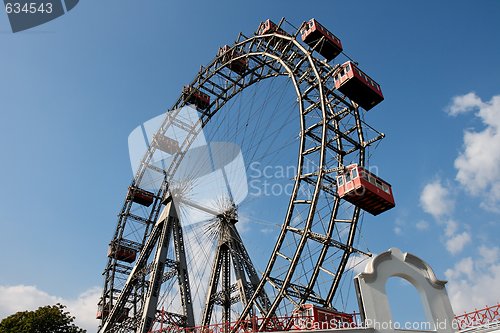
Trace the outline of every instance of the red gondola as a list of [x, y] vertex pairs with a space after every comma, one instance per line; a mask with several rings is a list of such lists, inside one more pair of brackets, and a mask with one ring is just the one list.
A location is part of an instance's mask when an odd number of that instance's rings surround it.
[[[341, 41], [334, 35], [313, 18], [307, 22], [305, 22], [303, 27], [301, 30], [301, 37], [303, 41], [324, 57], [328, 61], [334, 59], [337, 55], [341, 53], [343, 49]], [[319, 40], [323, 37], [322, 41]]]
[[137, 254], [136, 250], [130, 248], [119, 244], [110, 244], [109, 248], [108, 249], [108, 257], [111, 257], [116, 259], [122, 261], [130, 263], [134, 262], [136, 258], [136, 254]]
[[98, 311], [97, 309], [96, 319], [102, 319], [106, 318], [109, 314], [110, 311], [109, 306], [108, 304], [104, 305], [102, 303], [102, 298], [98, 305]]
[[247, 70], [248, 66], [248, 59], [243, 57], [239, 58], [242, 54], [235, 50], [231, 50], [230, 45], [226, 45], [220, 48], [219, 47], [218, 55], [221, 59], [223, 63], [228, 63], [227, 67], [233, 71], [241, 75]]
[[134, 202], [144, 206], [148, 207], [153, 203], [154, 199], [154, 195], [153, 193], [139, 188], [134, 186], [130, 186], [129, 188], [128, 195], [128, 199], [133, 201]]
[[290, 35], [282, 29], [278, 27], [279, 26], [269, 19], [265, 20], [267, 21], [262, 22], [259, 26], [257, 34], [260, 35], [270, 34], [275, 32], [282, 35], [288, 35], [286, 36]]
[[185, 103], [194, 104], [198, 108], [202, 110], [203, 110], [207, 109], [210, 104], [210, 96], [206, 94], [191, 86], [184, 86], [183, 91], [183, 97], [182, 97]]
[[351, 61], [347, 61], [346, 63], [342, 64], [334, 76], [335, 88], [344, 94], [350, 99], [354, 101], [367, 111], [379, 103], [384, 100], [380, 85], [363, 72]]
[[[96, 319], [104, 319], [108, 316], [111, 311], [111, 307], [110, 304], [106, 304], [103, 306], [101, 302], [98, 305], [98, 310], [96, 315]], [[124, 321], [128, 316], [130, 309], [128, 308], [124, 308], [122, 312], [116, 319], [116, 321], [120, 323]]]
[[155, 141], [158, 149], [162, 150], [164, 152], [169, 154], [173, 154], [179, 152], [179, 145], [178, 141], [175, 140], [160, 134], [155, 136]]
[[339, 197], [344, 199], [366, 211], [373, 215], [377, 215], [390, 209], [395, 207], [395, 203], [392, 191], [391, 185], [355, 163], [346, 167], [344, 174], [337, 177], [337, 189]]
[[303, 304], [293, 312], [294, 324], [294, 328], [300, 330], [315, 330], [324, 329], [329, 330], [339, 328], [354, 328], [354, 319], [352, 314], [340, 312], [333, 309], [319, 307], [312, 304]]

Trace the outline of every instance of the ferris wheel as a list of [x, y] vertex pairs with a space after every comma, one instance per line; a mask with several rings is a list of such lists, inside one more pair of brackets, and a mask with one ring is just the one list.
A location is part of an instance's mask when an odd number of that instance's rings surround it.
[[366, 254], [355, 247], [361, 209], [375, 215], [395, 207], [390, 185], [365, 167], [368, 147], [385, 137], [363, 121], [365, 112], [383, 100], [380, 86], [350, 60], [341, 64], [334, 61], [342, 52], [342, 42], [313, 18], [296, 29], [283, 19], [277, 24], [269, 20], [260, 24], [257, 31], [249, 37], [240, 33], [234, 44], [221, 47], [213, 60], [200, 70], [166, 114], [142, 126], [137, 132], [144, 150], [135, 166], [135, 176], [127, 192], [110, 245], [103, 275], [105, 282], [97, 316], [101, 321], [99, 332], [138, 332], [194, 330], [222, 324], [221, 332], [237, 331], [238, 326], [229, 323], [252, 323], [255, 330], [290, 329], [291, 321], [281, 320], [306, 304], [341, 312], [337, 299], [350, 254]]

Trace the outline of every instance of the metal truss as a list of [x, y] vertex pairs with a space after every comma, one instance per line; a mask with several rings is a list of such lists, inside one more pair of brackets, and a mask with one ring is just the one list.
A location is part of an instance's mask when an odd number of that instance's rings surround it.
[[[224, 214], [220, 214], [213, 226], [218, 239], [218, 243], [208, 288], [205, 306], [202, 317], [201, 326], [205, 327], [210, 325], [210, 322], [215, 305], [222, 306], [222, 318], [225, 323], [231, 322], [230, 312], [232, 303], [242, 302], [244, 305], [248, 304], [248, 299], [253, 295], [260, 280], [251, 259], [235, 226], [237, 222], [237, 216], [235, 208]], [[266, 312], [270, 305], [269, 297], [262, 291], [257, 297], [255, 305], [259, 308], [261, 312]], [[236, 280], [234, 284], [231, 283], [231, 262]], [[221, 288], [217, 293], [219, 283]], [[223, 328], [227, 331], [228, 327]], [[250, 317], [255, 314], [251, 313]]]
[[[138, 332], [145, 333], [149, 331], [157, 316], [157, 306], [161, 284], [167, 280], [177, 276], [183, 309], [183, 314], [171, 313], [166, 320], [172, 324], [184, 327], [194, 327], [194, 318], [191, 299], [189, 277], [187, 267], [182, 228], [181, 228], [175, 207], [169, 195], [166, 193], [165, 206], [143, 247], [135, 266], [131, 270], [129, 276], [116, 300], [114, 305], [105, 320], [100, 330], [104, 332]], [[172, 242], [174, 247], [175, 259], [167, 259], [167, 251]], [[130, 306], [135, 307], [134, 317], [123, 318], [123, 313], [128, 313]], [[143, 297], [138, 300], [135, 291], [139, 289], [145, 289]], [[156, 249], [152, 262], [147, 266], [147, 262], [154, 249]], [[165, 268], [170, 269], [165, 272]], [[149, 279], [145, 279], [147, 275]]]

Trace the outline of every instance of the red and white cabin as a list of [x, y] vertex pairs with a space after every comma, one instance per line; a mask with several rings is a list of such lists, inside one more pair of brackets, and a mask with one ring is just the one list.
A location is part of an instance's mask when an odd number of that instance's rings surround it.
[[279, 34], [288, 36], [289, 34], [287, 33], [282, 29], [278, 27], [279, 26], [269, 19], [265, 20], [267, 21], [262, 22], [259, 26], [257, 34], [260, 35], [270, 34], [275, 32]]
[[110, 311], [110, 306], [107, 304], [103, 305], [102, 302], [102, 298], [98, 305], [98, 309], [96, 315], [96, 319], [104, 319], [109, 315]]
[[114, 243], [115, 244], [110, 244], [108, 250], [108, 257], [115, 258], [115, 259], [129, 263], [131, 263], [135, 261], [137, 253], [134, 249], [127, 247], [126, 246]]
[[325, 329], [329, 330], [339, 328], [351, 328], [355, 326], [354, 315], [337, 311], [333, 309], [319, 307], [312, 304], [303, 304], [293, 312], [294, 323], [293, 325], [295, 329], [302, 330], [312, 330]]
[[[307, 22], [305, 22], [301, 30], [301, 40], [307, 44], [324, 57], [328, 61], [330, 61], [336, 57], [337, 55], [341, 53], [343, 49], [341, 41], [334, 35], [313, 18]], [[320, 43], [320, 40], [323, 36], [323, 39]]]
[[222, 62], [227, 64], [226, 66], [231, 70], [241, 75], [247, 70], [248, 66], [248, 58], [240, 57], [242, 54], [233, 49], [232, 50], [228, 44], [220, 48], [217, 55], [222, 58]]
[[154, 195], [153, 193], [139, 188], [135, 186], [130, 186], [128, 192], [128, 194], [127, 198], [133, 202], [148, 207], [153, 203], [154, 199]]
[[[106, 319], [111, 311], [111, 305], [109, 304], [102, 305], [102, 299], [101, 301], [98, 305], [98, 310], [96, 315], [96, 319]], [[124, 308], [123, 310], [116, 319], [116, 321], [120, 323], [124, 321], [128, 316], [130, 309], [128, 308]]]
[[206, 94], [191, 86], [184, 86], [182, 94], [183, 101], [186, 103], [196, 105], [196, 107], [202, 110], [203, 110], [207, 109], [210, 104], [210, 96]]
[[377, 215], [395, 207], [395, 203], [392, 191], [391, 185], [368, 171], [364, 168], [355, 164], [347, 166], [343, 174], [337, 177], [337, 190], [339, 197], [357, 206], [373, 215]]
[[178, 152], [180, 150], [178, 141], [163, 135], [159, 134], [155, 136], [155, 140], [157, 148], [166, 153], [170, 154], [174, 154]]
[[351, 61], [343, 63], [334, 75], [335, 88], [344, 94], [350, 99], [355, 102], [367, 111], [369, 110], [379, 103], [384, 100], [384, 98], [379, 84], [377, 83], [362, 71]]

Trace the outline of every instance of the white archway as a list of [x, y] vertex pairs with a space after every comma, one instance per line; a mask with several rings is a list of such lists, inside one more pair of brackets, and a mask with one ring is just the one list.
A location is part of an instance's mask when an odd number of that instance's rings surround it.
[[427, 321], [433, 324], [428, 330], [445, 333], [455, 332], [452, 325], [454, 316], [445, 286], [446, 281], [438, 280], [430, 266], [420, 258], [408, 253], [402, 253], [398, 248], [392, 248], [371, 259], [366, 266], [365, 271], [357, 275], [354, 279], [360, 305], [362, 319], [367, 327], [371, 327], [378, 331], [388, 332], [397, 329], [406, 331], [405, 327], [394, 327], [388, 299], [385, 287], [388, 279], [395, 276], [405, 279], [415, 287], [419, 294]]

